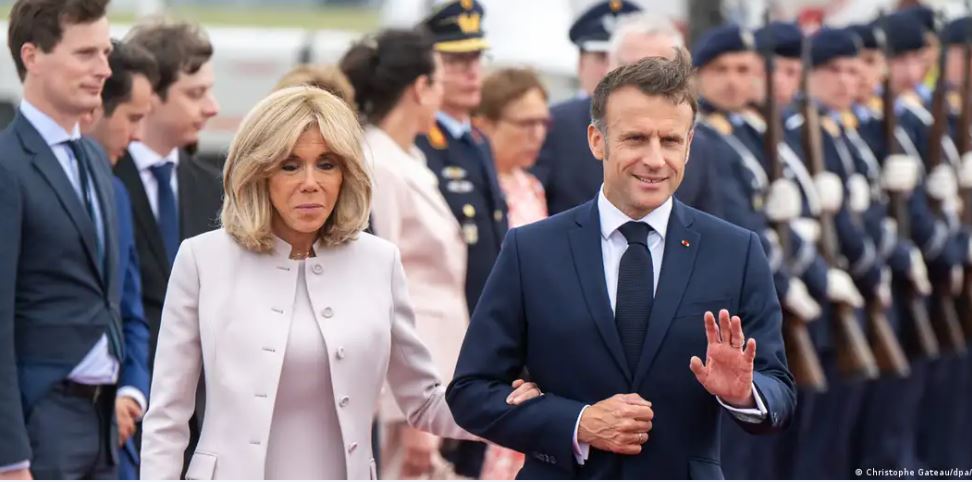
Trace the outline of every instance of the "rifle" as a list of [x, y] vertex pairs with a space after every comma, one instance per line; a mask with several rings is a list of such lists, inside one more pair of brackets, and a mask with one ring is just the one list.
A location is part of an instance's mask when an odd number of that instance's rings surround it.
[[[961, 107], [956, 129], [956, 143], [959, 153], [964, 156], [969, 155], [969, 151], [972, 146], [972, 99], [972, 57], [972, 36], [967, 35], [963, 40], [963, 76], [960, 93]], [[972, 267], [966, 267], [964, 273], [963, 290], [957, 305], [964, 332], [968, 336], [972, 335]], [[969, 204], [972, 199], [972, 189], [962, 186], [960, 193], [963, 201], [962, 224], [966, 226], [972, 226], [972, 205]], [[972, 1], [966, 0], [966, 8], [968, 12], [972, 12]]]
[[[931, 324], [927, 308], [923, 297], [912, 283], [906, 283], [904, 290], [904, 305], [907, 313], [906, 320], [910, 321], [906, 326], [906, 349], [911, 358], [937, 358], [940, 353], [940, 345]], [[882, 11], [880, 23], [882, 27], [875, 32], [876, 38], [884, 54], [886, 67], [883, 82], [882, 103], [883, 133], [886, 144], [886, 156], [903, 153], [903, 149], [896, 137], [897, 126], [894, 108], [895, 100], [892, 87], [889, 63], [894, 56], [887, 38], [887, 15]], [[911, 240], [910, 214], [906, 197], [902, 193], [888, 192], [892, 218], [896, 221], [898, 229], [898, 237], [904, 240]]]
[[[832, 317], [832, 336], [836, 348], [838, 368], [844, 377], [850, 379], [875, 379], [879, 373], [877, 361], [859, 324], [853, 307], [844, 303], [834, 303]], [[810, 40], [805, 38], [802, 49], [803, 72], [801, 80], [801, 90], [803, 94], [799, 102], [803, 120], [801, 138], [810, 173], [815, 176], [826, 170], [822, 154], [821, 129], [817, 108], [813, 103], [809, 89], [808, 78], [812, 65], [810, 61]], [[822, 256], [829, 266], [840, 267], [839, 256], [839, 247], [833, 217], [830, 213], [821, 212], [818, 220], [820, 225], [820, 237], [818, 241], [818, 248]]]
[[[827, 388], [827, 380], [820, 360], [807, 327], [809, 320], [804, 320], [784, 308], [783, 319], [783, 333], [788, 365], [798, 386], [814, 392], [825, 392]], [[774, 54], [772, 45], [764, 52], [766, 96], [763, 114], [766, 120], [766, 129], [764, 137], [764, 150], [771, 167], [769, 175], [772, 181], [783, 177], [782, 163], [779, 157], [779, 146], [782, 130], [779, 120], [778, 108], [776, 104], [773, 76], [774, 67], [773, 58]], [[789, 254], [790, 236], [789, 225], [785, 223], [774, 223], [773, 228], [778, 236], [785, 265]], [[767, 10], [765, 25], [769, 24], [769, 10]]]
[[[965, 338], [961, 327], [953, 298], [950, 292], [949, 282], [937, 282], [933, 286], [933, 299], [931, 317], [932, 324], [941, 346], [950, 351], [964, 353], [967, 349]], [[940, 42], [939, 57], [938, 61], [939, 73], [932, 98], [931, 111], [934, 118], [929, 137], [928, 152], [925, 160], [926, 168], [928, 172], [943, 164], [943, 140], [948, 128], [948, 116], [946, 100], [947, 86], [945, 75], [947, 53], [944, 42]], [[932, 199], [928, 199], [936, 216], [943, 216], [941, 203]], [[939, 16], [937, 32], [941, 40], [941, 20]]]

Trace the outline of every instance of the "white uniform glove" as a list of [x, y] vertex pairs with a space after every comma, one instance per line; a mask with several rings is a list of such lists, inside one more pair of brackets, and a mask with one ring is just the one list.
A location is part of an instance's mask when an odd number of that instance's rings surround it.
[[820, 224], [816, 219], [804, 217], [799, 217], [799, 218], [792, 220], [790, 224], [792, 228], [803, 241], [812, 245], [816, 245], [820, 237]]
[[867, 179], [863, 175], [857, 174], [853, 174], [848, 179], [847, 185], [849, 193], [848, 205], [851, 211], [857, 213], [864, 213], [870, 206], [870, 185]]
[[890, 268], [885, 266], [881, 272], [881, 279], [877, 287], [877, 298], [883, 308], [887, 309], [892, 306], [892, 290], [891, 286], [892, 276]]
[[816, 187], [820, 201], [822, 210], [827, 213], [833, 214], [840, 210], [843, 200], [843, 186], [840, 178], [836, 174], [829, 172], [822, 172], [814, 175], [814, 183]]
[[912, 191], [915, 187], [918, 179], [919, 165], [916, 159], [906, 155], [900, 154], [896, 154], [887, 157], [885, 161], [882, 173], [882, 185], [886, 191], [898, 193], [907, 193]]
[[972, 152], [967, 152], [962, 157], [961, 163], [958, 174], [958, 182], [960, 187], [965, 188], [972, 188]]
[[768, 219], [772, 222], [786, 222], [799, 217], [802, 209], [802, 198], [798, 187], [791, 181], [787, 179], [781, 178], [776, 180], [770, 185], [765, 212]]
[[786, 295], [783, 301], [784, 306], [791, 312], [803, 320], [810, 321], [819, 317], [821, 313], [820, 305], [811, 297], [804, 283], [799, 278], [790, 278]]
[[830, 301], [847, 304], [855, 308], [860, 308], [864, 306], [864, 300], [849, 274], [842, 270], [834, 268], [829, 268], [827, 275], [827, 294]]
[[958, 192], [957, 180], [953, 169], [948, 165], [944, 164], [940, 164], [933, 169], [928, 176], [926, 184], [929, 196], [938, 201], [944, 203], [953, 202], [957, 196]]
[[926, 296], [930, 294], [932, 289], [928, 275], [927, 268], [920, 250], [916, 247], [911, 247], [909, 251], [910, 265], [909, 278], [918, 293]]

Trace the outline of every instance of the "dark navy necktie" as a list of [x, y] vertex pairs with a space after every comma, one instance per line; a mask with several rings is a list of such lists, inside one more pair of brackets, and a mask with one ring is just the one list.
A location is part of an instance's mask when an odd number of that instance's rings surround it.
[[[94, 203], [97, 198], [97, 190], [92, 179], [91, 165], [84, 148], [78, 140], [69, 140], [67, 143], [77, 163], [82, 196], [86, 210], [89, 215], [97, 233], [98, 247], [98, 252], [103, 271], [106, 278], [110, 275], [105, 254], [104, 231], [103, 226], [98, 223], [98, 218], [95, 212]], [[124, 359], [123, 332], [118, 317], [111, 316], [106, 334], [109, 344], [110, 353], [120, 362]]]
[[624, 351], [630, 370], [634, 373], [641, 355], [654, 296], [654, 273], [652, 259], [647, 243], [648, 234], [653, 230], [648, 224], [631, 221], [618, 228], [628, 242], [628, 247], [622, 256], [619, 267], [615, 314], [615, 319]]
[[171, 181], [175, 163], [164, 161], [151, 167], [150, 169], [158, 184], [157, 198], [158, 218], [158, 224], [168, 259], [171, 267], [174, 261], [179, 245], [180, 238], [179, 219], [179, 214], [174, 192], [171, 185]]

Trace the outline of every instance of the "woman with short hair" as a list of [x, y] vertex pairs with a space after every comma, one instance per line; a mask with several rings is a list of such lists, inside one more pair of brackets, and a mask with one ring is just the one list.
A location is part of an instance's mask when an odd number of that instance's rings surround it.
[[385, 378], [409, 422], [420, 429], [459, 438], [471, 438], [455, 424], [443, 397], [444, 390], [429, 354], [414, 330], [414, 318], [397, 249], [392, 244], [362, 232], [368, 221], [372, 188], [361, 150], [361, 133], [354, 113], [336, 96], [312, 87], [291, 87], [276, 92], [257, 104], [244, 120], [230, 148], [224, 171], [225, 198], [221, 229], [184, 241], [176, 257], [164, 306], [148, 414], [144, 422], [141, 477], [149, 479], [179, 479], [199, 375], [205, 376], [206, 407], [200, 438], [185, 477], [192, 479], [332, 479], [377, 477], [371, 443], [372, 419]]

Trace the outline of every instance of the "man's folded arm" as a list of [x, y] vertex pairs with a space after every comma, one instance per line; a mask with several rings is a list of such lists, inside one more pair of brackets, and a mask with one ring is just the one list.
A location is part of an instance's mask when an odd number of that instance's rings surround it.
[[453, 380], [448, 387], [447, 400], [457, 423], [470, 432], [501, 445], [524, 453], [531, 458], [570, 470], [575, 468], [573, 443], [574, 431], [579, 415], [586, 404], [548, 393], [517, 406], [508, 405], [505, 400], [512, 390], [510, 384], [524, 369], [526, 357], [526, 327], [517, 243], [517, 230], [511, 230], [507, 235], [500, 254], [482, 293], [466, 334]]

